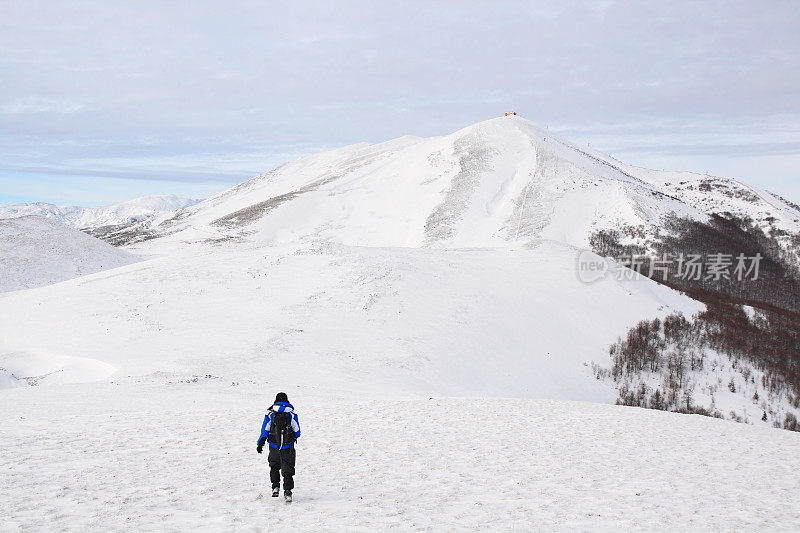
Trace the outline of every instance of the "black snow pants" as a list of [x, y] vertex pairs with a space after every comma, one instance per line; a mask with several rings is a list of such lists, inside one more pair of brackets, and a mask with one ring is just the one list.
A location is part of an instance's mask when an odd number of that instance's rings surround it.
[[293, 477], [295, 473], [295, 466], [296, 452], [294, 447], [282, 450], [278, 450], [273, 448], [269, 449], [268, 461], [270, 468], [270, 478], [273, 488], [280, 486], [280, 478], [282, 472], [284, 483], [284, 491], [293, 491], [294, 485]]

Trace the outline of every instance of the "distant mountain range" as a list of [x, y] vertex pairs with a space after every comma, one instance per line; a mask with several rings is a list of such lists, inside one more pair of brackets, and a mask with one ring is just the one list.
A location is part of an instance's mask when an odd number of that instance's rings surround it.
[[65, 206], [46, 203], [11, 204], [0, 204], [0, 219], [32, 215], [43, 217], [60, 222], [71, 227], [82, 230], [94, 230], [104, 226], [126, 224], [142, 220], [161, 213], [170, 212], [196, 204], [201, 200], [183, 198], [173, 195], [153, 195], [135, 199], [111, 206], [95, 207]]

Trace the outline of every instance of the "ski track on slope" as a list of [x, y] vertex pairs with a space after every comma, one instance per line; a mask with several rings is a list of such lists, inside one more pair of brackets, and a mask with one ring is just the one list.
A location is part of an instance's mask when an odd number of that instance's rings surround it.
[[708, 418], [597, 404], [540, 400], [458, 399], [376, 400], [350, 404], [294, 398], [304, 433], [299, 441], [295, 501], [290, 505], [269, 496], [267, 456], [254, 453], [264, 406], [254, 405], [255, 392], [245, 400], [215, 386], [176, 384], [170, 391], [151, 389], [145, 402], [126, 384], [78, 388], [84, 397], [53, 410], [48, 389], [21, 389], [0, 407], [2, 418], [0, 508], [4, 530], [24, 529], [93, 530], [305, 531], [444, 530], [743, 530], [748, 529], [795, 530], [800, 526], [800, 472], [786, 466], [800, 451], [800, 435], [784, 431], [752, 427]]

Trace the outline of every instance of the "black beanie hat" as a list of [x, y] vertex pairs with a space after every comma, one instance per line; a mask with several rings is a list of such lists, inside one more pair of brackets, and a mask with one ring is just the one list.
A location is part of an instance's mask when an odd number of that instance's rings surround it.
[[275, 402], [276, 403], [280, 402], [284, 402], [288, 403], [288, 397], [285, 392], [280, 392], [276, 395]]

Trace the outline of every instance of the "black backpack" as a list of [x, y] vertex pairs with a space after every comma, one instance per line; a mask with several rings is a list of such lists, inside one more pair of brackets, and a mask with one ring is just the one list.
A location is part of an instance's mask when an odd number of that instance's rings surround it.
[[293, 444], [295, 440], [293, 431], [291, 425], [291, 415], [287, 412], [275, 412], [272, 417], [269, 433], [269, 440], [280, 449], [284, 446]]

